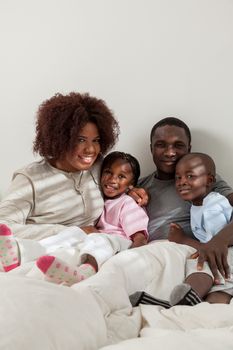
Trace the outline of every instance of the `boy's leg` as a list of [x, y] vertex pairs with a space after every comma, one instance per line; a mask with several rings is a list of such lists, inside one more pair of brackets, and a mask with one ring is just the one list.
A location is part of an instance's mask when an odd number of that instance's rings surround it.
[[194, 291], [201, 297], [199, 298], [204, 298], [208, 293], [213, 285], [213, 278], [209, 275], [205, 273], [199, 272], [197, 272], [190, 275], [185, 279], [185, 283], [189, 284]]
[[139, 291], [129, 296], [130, 301], [133, 307], [140, 305], [138, 304], [154, 305], [161, 306], [165, 308], [170, 308], [171, 306], [169, 302], [161, 299], [156, 298], [149, 294], [143, 291]]
[[76, 268], [70, 266], [60, 259], [53, 256], [43, 256], [38, 259], [36, 263], [38, 267], [45, 275], [47, 280], [51, 282], [59, 284], [64, 283], [69, 286], [73, 284], [81, 281], [95, 274], [96, 270], [94, 266], [89, 263], [83, 264]]
[[206, 302], [211, 303], [218, 303], [229, 304], [232, 298], [232, 295], [226, 293], [221, 291], [217, 291], [215, 292], [209, 293], [205, 299]]
[[10, 229], [4, 224], [0, 224], [0, 260], [4, 271], [7, 272], [19, 266], [20, 265], [19, 258], [19, 251], [17, 243]]
[[213, 277], [209, 272], [209, 268], [208, 264], [205, 264], [205, 271], [197, 271], [197, 259], [187, 259], [186, 266], [187, 276], [184, 283], [177, 285], [173, 290], [170, 296], [170, 301], [171, 305], [188, 305], [192, 306], [202, 302], [202, 300], [208, 293], [213, 285]]

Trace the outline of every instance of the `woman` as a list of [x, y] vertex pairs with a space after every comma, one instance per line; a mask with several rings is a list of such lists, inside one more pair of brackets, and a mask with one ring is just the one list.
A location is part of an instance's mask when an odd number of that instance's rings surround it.
[[[28, 244], [32, 244], [31, 240], [43, 240], [39, 242], [46, 242], [46, 246], [63, 242], [71, 244], [77, 235], [85, 234], [79, 227], [95, 224], [103, 209], [103, 201], [99, 187], [99, 171], [101, 160], [101, 155], [105, 154], [115, 143], [118, 137], [119, 131], [118, 123], [104, 101], [88, 95], [73, 92], [67, 95], [57, 94], [41, 104], [37, 113], [36, 134], [34, 145], [34, 152], [39, 154], [43, 159], [32, 163], [14, 173], [13, 180], [7, 195], [0, 204], [0, 223], [6, 224], [18, 239], [19, 244], [28, 240]], [[64, 230], [68, 226], [70, 229], [63, 236]], [[29, 251], [33, 252], [31, 246]], [[60, 231], [62, 235], [57, 235]]]

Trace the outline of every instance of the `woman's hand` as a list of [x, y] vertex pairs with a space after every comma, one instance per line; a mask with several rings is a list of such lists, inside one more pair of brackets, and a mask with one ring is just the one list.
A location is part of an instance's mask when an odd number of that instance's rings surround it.
[[144, 206], [148, 204], [149, 198], [148, 194], [145, 189], [142, 188], [130, 187], [128, 193], [128, 195], [132, 197], [137, 203], [140, 206]]

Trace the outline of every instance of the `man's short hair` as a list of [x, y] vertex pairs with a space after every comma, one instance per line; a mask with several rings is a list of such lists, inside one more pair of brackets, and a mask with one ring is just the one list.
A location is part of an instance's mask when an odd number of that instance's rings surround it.
[[189, 141], [189, 144], [191, 144], [191, 133], [189, 127], [181, 120], [177, 118], [173, 117], [167, 117], [162, 119], [153, 126], [151, 132], [150, 136], [150, 140], [152, 143], [152, 138], [156, 129], [160, 127], [167, 126], [165, 125], [176, 126], [182, 128], [183, 128], [186, 134]]

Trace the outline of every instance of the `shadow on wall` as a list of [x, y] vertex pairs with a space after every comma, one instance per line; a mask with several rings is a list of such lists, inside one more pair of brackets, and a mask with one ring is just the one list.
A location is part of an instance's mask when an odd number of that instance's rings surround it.
[[207, 153], [214, 158], [216, 159], [213, 159], [217, 162], [216, 156], [219, 154], [223, 155], [226, 150], [227, 146], [223, 144], [225, 143], [224, 142], [222, 138], [202, 130], [203, 129], [193, 129], [191, 130], [192, 136], [192, 151], [196, 152], [195, 151]]
[[229, 161], [228, 157], [223, 156], [229, 153], [229, 149], [228, 140], [224, 139], [224, 135], [219, 135], [219, 136], [211, 134], [211, 132], [207, 132], [200, 129], [192, 129], [192, 151], [203, 152], [209, 154], [215, 162], [218, 175], [219, 173], [232, 187], [232, 172], [229, 168]]

